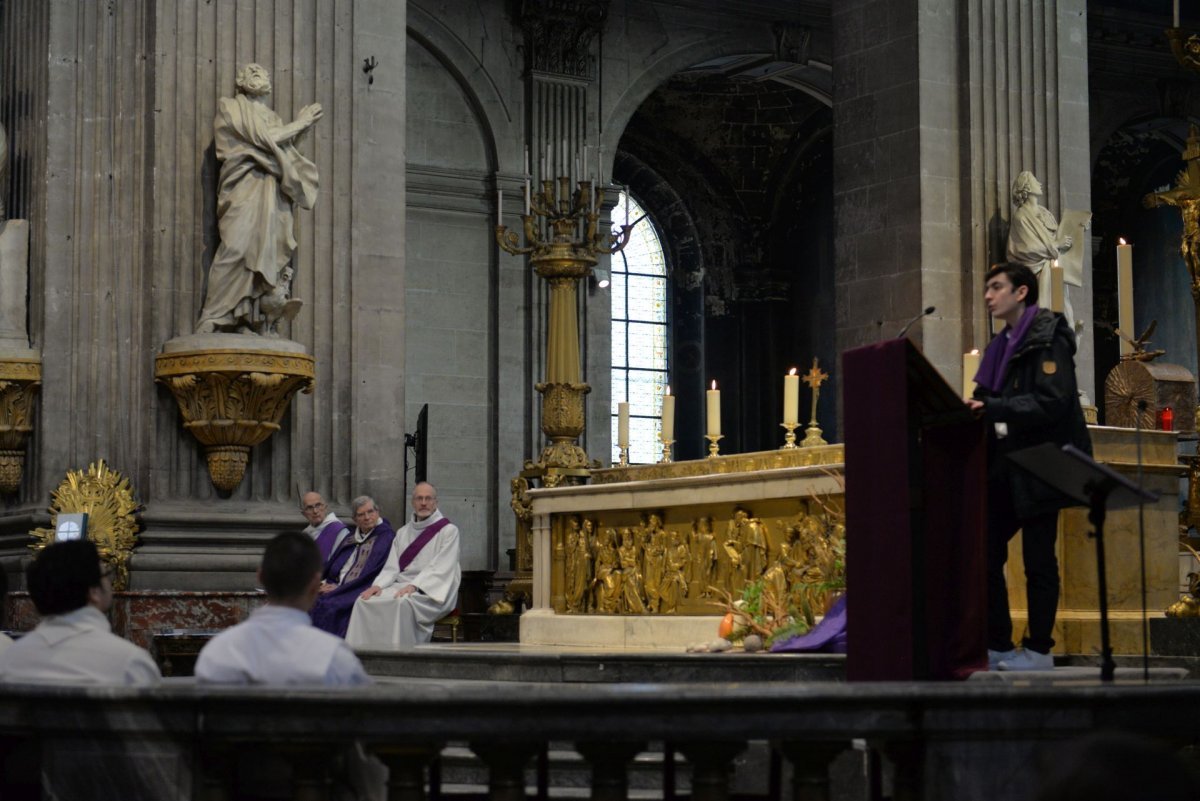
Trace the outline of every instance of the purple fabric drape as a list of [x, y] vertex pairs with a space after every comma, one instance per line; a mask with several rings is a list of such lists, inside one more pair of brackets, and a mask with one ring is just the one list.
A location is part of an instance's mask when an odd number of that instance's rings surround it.
[[773, 652], [812, 652], [845, 653], [847, 644], [846, 596], [843, 594], [831, 607], [822, 620], [808, 633], [791, 637], [786, 640], [774, 643], [769, 650]]
[[360, 594], [371, 586], [387, 560], [395, 535], [389, 523], [382, 519], [361, 544], [355, 542], [353, 534], [349, 535], [331, 557], [325, 572], [325, 580], [333, 583], [337, 582], [343, 566], [357, 554], [357, 558], [343, 581], [333, 590], [319, 596], [310, 614], [314, 626], [337, 636], [345, 637], [353, 607]]
[[406, 569], [426, 545], [441, 529], [450, 524], [450, 520], [444, 517], [428, 527], [415, 539], [408, 545], [398, 558], [398, 568], [402, 572]]
[[996, 395], [1002, 390], [1005, 375], [1009, 362], [1023, 341], [1039, 309], [1038, 305], [1031, 305], [1026, 307], [1020, 320], [1010, 336], [1005, 335], [1010, 330], [1008, 326], [995, 336], [986, 348], [981, 364], [974, 378], [976, 383]]
[[334, 520], [328, 523], [319, 533], [315, 540], [321, 554], [322, 564], [328, 564], [335, 544], [340, 533], [348, 528], [343, 522]]

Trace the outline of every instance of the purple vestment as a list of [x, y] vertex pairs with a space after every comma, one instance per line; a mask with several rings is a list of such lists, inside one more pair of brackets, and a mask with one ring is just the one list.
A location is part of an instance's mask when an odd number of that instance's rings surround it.
[[[378, 525], [370, 532], [362, 543], [356, 543], [354, 533], [348, 535], [330, 558], [325, 571], [324, 580], [331, 583], [338, 583], [336, 588], [319, 596], [310, 613], [314, 626], [340, 637], [345, 637], [353, 607], [360, 594], [371, 586], [387, 560], [395, 535], [389, 523], [381, 519]], [[344, 579], [338, 582], [342, 567], [353, 558], [354, 562]]]
[[337, 520], [331, 521], [320, 530], [315, 540], [321, 554], [322, 564], [328, 564], [335, 544], [341, 532], [348, 528], [345, 524]]

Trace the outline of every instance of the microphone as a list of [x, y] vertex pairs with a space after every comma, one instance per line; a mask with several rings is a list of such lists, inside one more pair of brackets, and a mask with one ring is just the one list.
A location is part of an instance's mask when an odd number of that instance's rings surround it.
[[933, 314], [936, 310], [934, 306], [930, 306], [926, 308], [919, 314], [910, 320], [900, 331], [895, 338], [902, 338], [912, 326], [924, 317]]

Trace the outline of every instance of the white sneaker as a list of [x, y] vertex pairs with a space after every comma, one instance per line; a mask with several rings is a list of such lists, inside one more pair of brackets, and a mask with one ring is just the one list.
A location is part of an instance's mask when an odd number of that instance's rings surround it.
[[1004, 651], [996, 651], [988, 648], [987, 652], [988, 660], [988, 667], [989, 671], [994, 671], [998, 669], [1001, 662], [1013, 659], [1018, 653], [1016, 649], [1012, 649]]
[[1054, 663], [1052, 654], [1038, 652], [1027, 648], [1022, 650], [1010, 659], [1000, 661], [997, 668], [1002, 671], [1049, 671], [1054, 669]]

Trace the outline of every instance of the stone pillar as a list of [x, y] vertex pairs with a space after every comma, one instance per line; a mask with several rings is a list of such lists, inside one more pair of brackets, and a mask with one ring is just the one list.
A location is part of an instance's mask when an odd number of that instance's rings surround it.
[[[938, 310], [910, 332], [953, 387], [961, 378], [961, 352], [987, 344], [988, 322], [982, 296], [985, 269], [1005, 258], [1011, 180], [1022, 170], [1031, 169], [1045, 185], [1044, 204], [1059, 217], [1064, 208], [1088, 209], [1090, 195], [1087, 118], [1086, 11], [1084, 0], [968, 0], [960, 5], [921, 0], [900, 4], [870, 0], [834, 4], [834, 148], [838, 350], [895, 335], [907, 320], [932, 304]], [[1091, 320], [1090, 246], [1076, 238], [1086, 254], [1084, 288], [1070, 290], [1077, 319]], [[1080, 340], [1080, 386], [1094, 398], [1090, 325]]]

